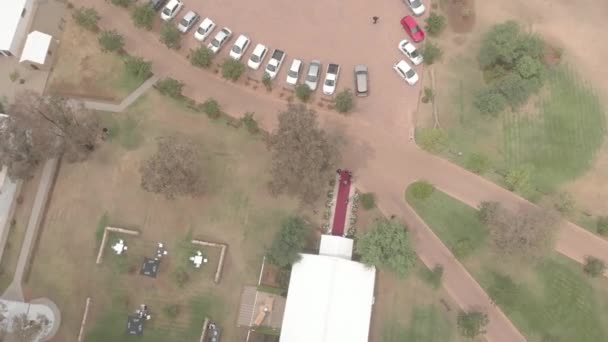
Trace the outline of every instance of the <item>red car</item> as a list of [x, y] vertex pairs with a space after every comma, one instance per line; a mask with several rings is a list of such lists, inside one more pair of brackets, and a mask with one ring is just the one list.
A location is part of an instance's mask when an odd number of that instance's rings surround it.
[[419, 42], [423, 41], [425, 37], [425, 33], [424, 32], [417, 23], [415, 19], [410, 16], [406, 16], [401, 20], [401, 24], [404, 29], [413, 40], [413, 41], [418, 43]]

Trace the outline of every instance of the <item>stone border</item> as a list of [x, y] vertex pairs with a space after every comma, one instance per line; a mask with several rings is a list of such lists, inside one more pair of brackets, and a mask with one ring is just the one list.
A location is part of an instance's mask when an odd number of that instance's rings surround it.
[[215, 275], [214, 280], [215, 283], [219, 284], [222, 269], [223, 269], [224, 260], [228, 246], [228, 245], [220, 243], [217, 243], [200, 240], [193, 239], [191, 242], [193, 244], [205, 246], [212, 247], [220, 248], [221, 249], [219, 262], [218, 263]]
[[84, 330], [86, 323], [90, 305], [91, 303], [91, 297], [87, 297], [85, 305], [85, 309], [83, 315], [77, 340], [78, 342], [82, 342], [84, 337]]
[[103, 256], [103, 254], [109, 233], [110, 232], [114, 232], [126, 234], [135, 236], [139, 235], [139, 231], [126, 229], [122, 228], [112, 227], [110, 227], [109, 226], [104, 229], [104, 233], [102, 239], [96, 261], [96, 264], [101, 264]]
[[210, 319], [207, 317], [206, 316], [203, 322], [203, 327], [202, 332], [200, 337], [199, 342], [204, 342], [204, 338], [206, 334], [207, 329]]

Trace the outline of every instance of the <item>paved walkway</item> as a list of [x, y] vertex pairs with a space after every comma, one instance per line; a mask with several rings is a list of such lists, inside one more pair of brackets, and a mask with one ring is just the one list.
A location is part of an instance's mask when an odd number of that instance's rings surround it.
[[134, 103], [137, 99], [147, 91], [158, 81], [159, 77], [155, 75], [153, 75], [130, 94], [118, 104], [109, 102], [99, 101], [80, 98], [78, 99], [74, 99], [74, 101], [82, 102], [85, 107], [89, 109], [110, 112], [117, 113], [125, 111], [128, 107]]

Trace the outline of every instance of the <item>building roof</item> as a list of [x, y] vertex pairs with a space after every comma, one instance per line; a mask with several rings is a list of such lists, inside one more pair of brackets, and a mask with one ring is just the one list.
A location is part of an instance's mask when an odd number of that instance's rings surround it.
[[144, 319], [138, 315], [137, 314], [133, 314], [133, 315], [128, 316], [127, 327], [127, 333], [130, 335], [134, 335], [139, 336], [143, 335], [144, 323]]
[[20, 62], [26, 61], [33, 62], [39, 64], [44, 64], [46, 59], [47, 54], [51, 43], [52, 36], [38, 31], [34, 31], [29, 33], [26, 40], [24, 48], [21, 55]]
[[280, 342], [338, 342], [342, 341], [353, 342], [367, 342], [374, 295], [375, 268], [366, 266], [360, 263], [338, 257], [319, 255], [302, 254], [301, 260], [293, 266], [291, 274], [290, 283], [280, 338]]
[[2, 1], [0, 7], [0, 50], [10, 50], [21, 18], [22, 12], [26, 4], [27, 0], [11, 0], [9, 1]]
[[353, 241], [352, 239], [346, 238], [340, 236], [326, 235], [322, 235], [321, 238], [319, 254], [322, 255], [340, 257], [348, 260], [352, 260]]
[[156, 259], [150, 258], [145, 257], [141, 269], [140, 273], [143, 275], [154, 278], [156, 278], [158, 271], [160, 260]]

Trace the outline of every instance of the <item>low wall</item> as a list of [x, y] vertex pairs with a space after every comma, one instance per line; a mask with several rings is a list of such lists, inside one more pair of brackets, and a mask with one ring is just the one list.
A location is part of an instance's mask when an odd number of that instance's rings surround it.
[[215, 283], [219, 283], [223, 266], [224, 261], [227, 249], [228, 246], [226, 244], [216, 243], [199, 240], [192, 240], [191, 242], [194, 244], [199, 245], [219, 248], [221, 249], [219, 262], [218, 263], [214, 280]]
[[85, 308], [82, 319], [79, 332], [77, 342], [82, 342], [84, 337], [84, 330], [86, 323], [90, 305], [91, 303], [91, 298], [87, 297], [85, 305]]
[[110, 232], [120, 233], [124, 234], [137, 236], [139, 233], [138, 231], [121, 228], [113, 227], [107, 227], [104, 229], [104, 233], [102, 239], [97, 257], [96, 264], [101, 264], [103, 256], [103, 253], [105, 249], [105, 245], [107, 242], [107, 238]]

